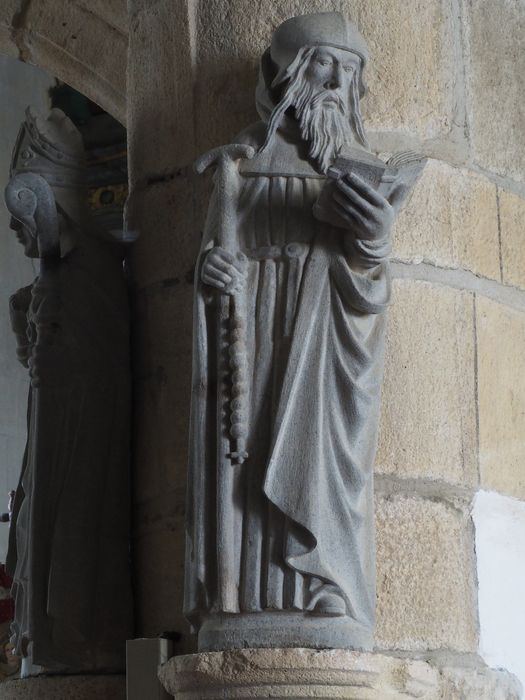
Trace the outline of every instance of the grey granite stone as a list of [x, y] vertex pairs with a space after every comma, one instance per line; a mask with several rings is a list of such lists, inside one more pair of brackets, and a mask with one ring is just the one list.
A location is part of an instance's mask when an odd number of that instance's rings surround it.
[[383, 364], [384, 313], [390, 298], [389, 254], [391, 224], [421, 169], [424, 161], [414, 153], [399, 154], [385, 163], [370, 152], [360, 113], [360, 99], [365, 94], [364, 72], [368, 58], [366, 43], [354, 24], [336, 12], [293, 17], [278, 28], [262, 58], [256, 106], [262, 119], [237, 136], [236, 143], [210, 151], [196, 162], [197, 173], [215, 166], [215, 185], [195, 278], [193, 385], [190, 448], [185, 611], [199, 636], [199, 650], [268, 646], [371, 649], [373, 641], [375, 597], [372, 478]]

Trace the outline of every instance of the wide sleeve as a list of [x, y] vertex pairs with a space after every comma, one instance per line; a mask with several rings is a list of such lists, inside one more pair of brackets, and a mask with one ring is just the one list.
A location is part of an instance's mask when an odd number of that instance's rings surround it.
[[367, 241], [358, 239], [344, 241], [343, 250], [338, 249], [337, 242], [333, 242], [332, 250], [337, 251], [331, 256], [330, 267], [330, 274], [332, 282], [346, 304], [356, 311], [367, 314], [377, 314], [382, 312], [389, 304], [391, 293], [391, 281], [388, 257], [391, 251], [390, 239], [385, 239], [378, 241]]
[[363, 268], [371, 268], [382, 263], [388, 259], [392, 251], [391, 238], [388, 236], [377, 241], [354, 238], [348, 242], [346, 246], [349, 259], [351, 266], [358, 269]]

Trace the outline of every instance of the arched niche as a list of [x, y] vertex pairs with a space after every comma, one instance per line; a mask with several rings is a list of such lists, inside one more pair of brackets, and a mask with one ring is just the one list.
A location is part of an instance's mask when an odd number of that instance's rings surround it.
[[126, 69], [128, 33], [126, 0], [70, 0], [66, 2], [59, 0], [6, 0], [0, 10], [0, 52], [43, 68], [91, 99], [125, 126], [126, 120]]

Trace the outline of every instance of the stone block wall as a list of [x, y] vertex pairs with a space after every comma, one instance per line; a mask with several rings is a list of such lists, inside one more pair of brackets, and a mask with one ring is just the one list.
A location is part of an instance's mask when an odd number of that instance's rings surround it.
[[524, 216], [525, 114], [520, 103], [525, 72], [525, 5], [508, 0], [261, 0], [256, 7], [246, 0], [154, 0], [129, 0], [128, 116], [132, 191], [128, 214], [128, 225], [141, 231], [132, 260], [136, 325], [135, 387], [137, 400], [135, 439], [137, 590], [141, 634], [154, 635], [168, 627], [184, 634], [178, 650], [189, 649], [181, 609], [186, 438], [190, 390], [192, 266], [199, 246], [209, 182], [196, 180], [190, 166], [196, 154], [234, 139], [236, 133], [256, 118], [253, 95], [257, 77], [257, 62], [275, 26], [290, 15], [337, 8], [355, 19], [369, 43], [371, 55], [364, 114], [374, 149], [383, 153], [415, 148], [430, 157], [427, 167], [397, 223], [394, 239], [394, 300], [390, 310], [385, 382], [377, 465], [378, 612], [377, 647], [382, 650], [420, 654], [476, 654], [478, 645], [475, 550], [470, 510], [473, 494], [482, 487], [525, 498], [525, 291]]

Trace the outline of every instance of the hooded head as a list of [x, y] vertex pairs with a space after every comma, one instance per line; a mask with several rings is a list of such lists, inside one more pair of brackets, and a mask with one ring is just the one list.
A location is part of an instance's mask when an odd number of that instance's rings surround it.
[[325, 12], [294, 17], [283, 22], [274, 32], [269, 50], [272, 62], [276, 68], [276, 74], [272, 82], [272, 87], [276, 87], [289, 80], [293, 69], [293, 65], [301, 51], [305, 49], [322, 46], [344, 50], [354, 54], [359, 60], [358, 80], [360, 97], [364, 96], [366, 89], [363, 74], [368, 58], [368, 49], [365, 41], [359, 32], [355, 24], [337, 12]]
[[261, 150], [266, 148], [288, 113], [298, 122], [302, 139], [309, 143], [309, 154], [322, 172], [326, 172], [331, 162], [344, 145], [353, 142], [365, 147], [367, 143], [360, 113], [359, 100], [366, 93], [363, 74], [368, 57], [367, 45], [354, 24], [338, 13], [320, 13], [291, 18], [278, 27], [273, 36], [271, 45], [262, 57], [260, 82], [256, 93], [259, 112], [268, 125], [266, 141]]
[[[85, 152], [81, 135], [73, 123], [60, 109], [54, 108], [44, 117], [29, 107], [26, 111], [26, 118], [20, 129], [13, 152], [10, 171], [10, 176], [27, 173], [37, 174], [44, 178], [52, 190], [58, 209], [74, 221], [83, 215], [87, 200]], [[12, 220], [11, 228], [16, 231], [18, 237], [30, 257], [36, 256], [35, 243], [29, 240], [29, 234], [20, 222]], [[66, 252], [71, 246], [71, 242], [61, 241], [61, 248]]]

